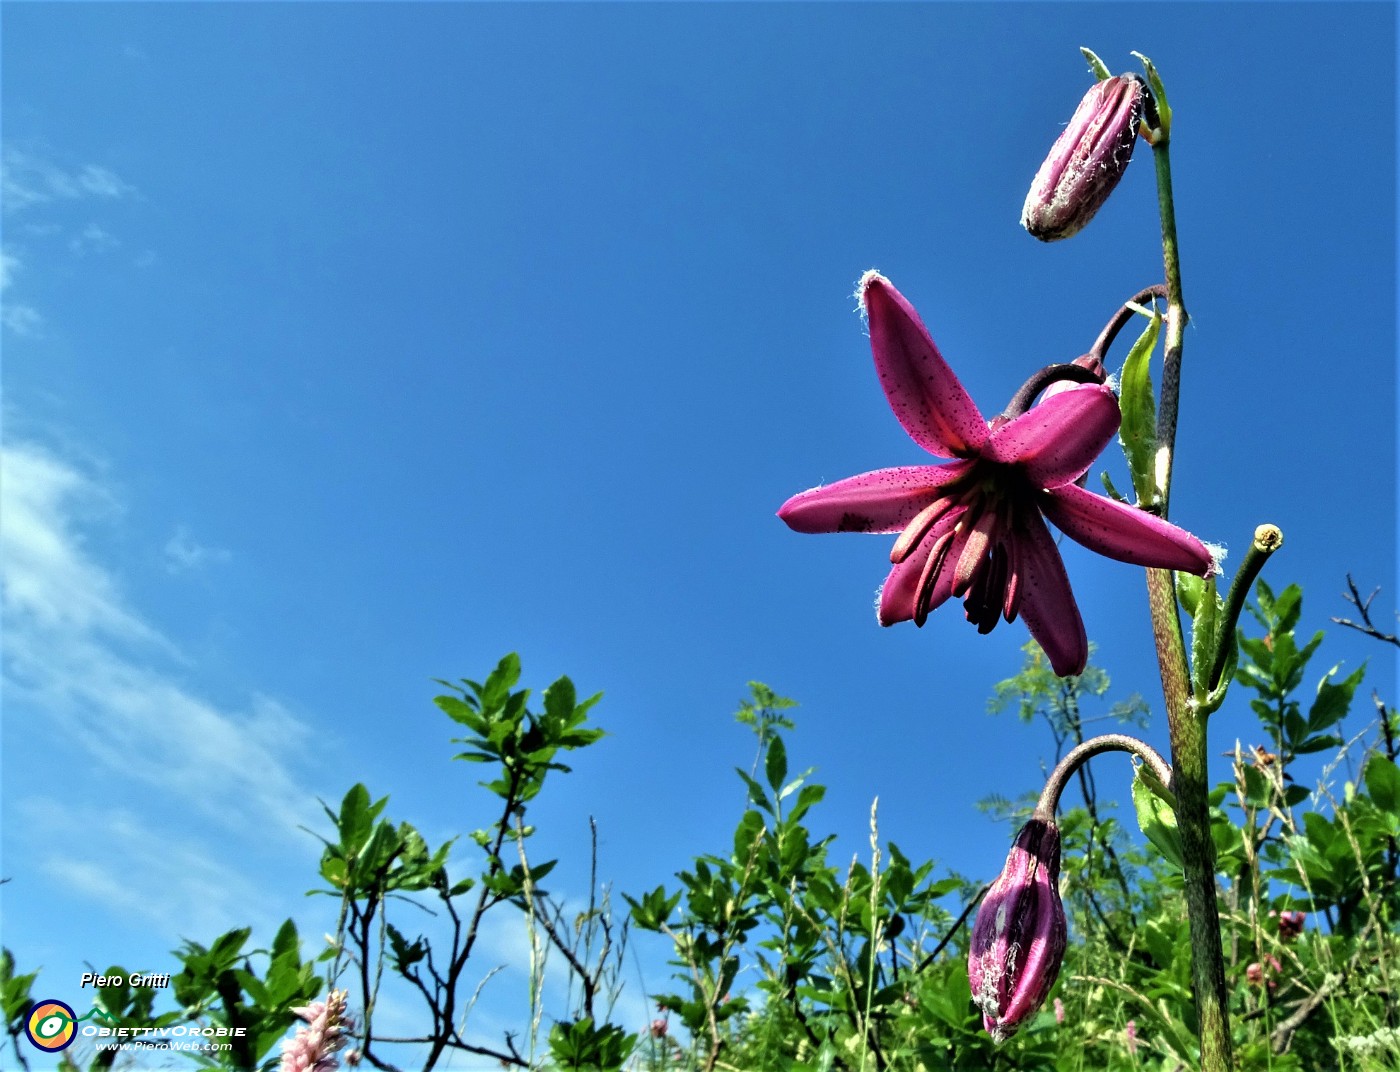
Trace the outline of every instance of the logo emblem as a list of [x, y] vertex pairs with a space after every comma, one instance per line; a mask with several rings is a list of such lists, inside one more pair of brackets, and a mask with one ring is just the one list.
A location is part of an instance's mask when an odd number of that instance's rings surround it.
[[76, 1037], [76, 1015], [72, 1007], [57, 999], [45, 999], [34, 1004], [27, 1015], [24, 1024], [25, 1034], [33, 1045], [48, 1052], [58, 1052], [70, 1046]]

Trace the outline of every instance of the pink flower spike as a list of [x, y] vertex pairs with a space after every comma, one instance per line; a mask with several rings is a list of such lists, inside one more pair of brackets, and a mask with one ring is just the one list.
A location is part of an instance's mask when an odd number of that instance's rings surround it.
[[[294, 1038], [283, 1042], [280, 1072], [332, 1072], [339, 1068], [338, 1051], [344, 1047], [348, 1035], [354, 1028], [354, 1021], [346, 1012], [347, 991], [331, 990], [325, 1001], [291, 1009], [295, 1014], [306, 1022], [306, 1026], [299, 1027]], [[358, 1064], [360, 1055], [356, 1050], [347, 1055], [347, 1064]]]
[[[1215, 566], [1204, 544], [1189, 533], [1145, 511], [1085, 491], [1075, 485], [1117, 431], [1121, 414], [1112, 390], [1100, 383], [1080, 383], [1061, 391], [1045, 391], [1041, 403], [986, 422], [940, 354], [914, 309], [889, 281], [871, 271], [861, 279], [860, 296], [867, 315], [874, 363], [892, 409], [909, 435], [930, 454], [955, 459], [941, 464], [880, 469], [800, 493], [781, 506], [778, 516], [796, 531], [899, 533], [890, 557], [893, 565], [880, 595], [878, 618], [883, 626], [910, 620], [921, 626], [932, 611], [954, 596], [962, 600], [967, 619], [985, 634], [1000, 620], [1023, 619], [1060, 677], [1082, 673], [1087, 659], [1087, 637], [1058, 549], [1044, 522], [1047, 518], [1073, 539], [1101, 555], [1139, 565], [1209, 575]], [[1022, 392], [1030, 397], [1044, 377], [1038, 373]]]

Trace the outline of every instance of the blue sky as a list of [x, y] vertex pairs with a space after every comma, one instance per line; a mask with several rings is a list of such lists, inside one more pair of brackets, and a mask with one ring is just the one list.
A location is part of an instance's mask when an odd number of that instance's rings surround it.
[[[3, 941], [54, 995], [74, 1000], [85, 963], [167, 972], [179, 941], [296, 916], [310, 940], [334, 926], [328, 900], [311, 900], [319, 806], [360, 780], [435, 842], [483, 824], [488, 803], [453, 752], [430, 678], [479, 677], [514, 649], [533, 687], [570, 674], [610, 734], [538, 803], [536, 856], [562, 855], [554, 891], [581, 897], [587, 884], [588, 815], [599, 821], [599, 873], [631, 893], [665, 883], [695, 855], [729, 845], [752, 741], [731, 715], [753, 678], [801, 701], [790, 753], [830, 788], [812, 826], [841, 834], [835, 858], [865, 851], [870, 801], [879, 795], [882, 836], [973, 877], [999, 869], [1008, 834], [973, 808], [979, 797], [1032, 790], [1051, 746], [1041, 732], [985, 715], [985, 697], [1020, 665], [1021, 624], [981, 637], [947, 607], [922, 630], [876, 626], [873, 597], [887, 567], [888, 538], [796, 536], [773, 516], [786, 497], [815, 484], [924, 457], [887, 410], [850, 293], [862, 271], [877, 266], [910, 298], [979, 405], [996, 413], [1034, 368], [1083, 353], [1120, 300], [1161, 277], [1152, 171], [1146, 148], [1094, 224], [1071, 241], [1042, 246], [1016, 225], [1028, 180], [1089, 82], [1077, 48], [1089, 44], [1117, 71], [1141, 49], [1159, 64], [1177, 117], [1173, 151], [1189, 328], [1173, 520], [1238, 550], [1264, 520], [1287, 534], [1266, 576], [1306, 586], [1305, 629], [1326, 625], [1350, 570], [1387, 616], [1396, 600], [1394, 7], [1346, 4], [1120, 5], [6, 5], [4, 30], [5, 684]], [[1091, 638], [1119, 696], [1156, 688], [1140, 570], [1062, 547]], [[1395, 665], [1380, 648], [1333, 631], [1319, 662], [1371, 665], [1370, 684], [1395, 701]], [[1211, 723], [1218, 750], [1261, 739], [1238, 693]], [[524, 992], [506, 976], [490, 1014], [510, 1023]], [[1126, 800], [1127, 773], [1102, 760], [1107, 794]], [[647, 1015], [633, 978], [624, 1015]], [[1148, 738], [1166, 747], [1159, 701]]]

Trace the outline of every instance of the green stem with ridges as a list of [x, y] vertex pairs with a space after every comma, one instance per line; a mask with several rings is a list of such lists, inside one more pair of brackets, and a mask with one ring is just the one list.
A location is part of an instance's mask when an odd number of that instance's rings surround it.
[[[1171, 570], [1149, 569], [1147, 579], [1150, 609], [1169, 728], [1178, 828], [1184, 860], [1184, 883], [1192, 952], [1192, 973], [1198, 1016], [1202, 1072], [1230, 1072], [1233, 1063], [1218, 907], [1208, 799], [1208, 758], [1206, 720], [1191, 701], [1190, 677]], [[1164, 123], [1153, 144], [1168, 302], [1158, 426], [1157, 478], [1162, 516], [1168, 509], [1180, 389], [1181, 363], [1187, 313], [1183, 297], [1169, 157], [1169, 126]]]

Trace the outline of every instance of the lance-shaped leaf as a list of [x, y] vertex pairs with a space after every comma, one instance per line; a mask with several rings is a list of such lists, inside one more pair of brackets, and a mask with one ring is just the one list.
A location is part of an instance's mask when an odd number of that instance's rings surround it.
[[1150, 320], [1128, 353], [1121, 375], [1119, 400], [1122, 418], [1119, 435], [1140, 507], [1154, 506], [1160, 498], [1155, 469], [1157, 449], [1155, 399], [1149, 363], [1160, 332], [1161, 317], [1154, 309]]

